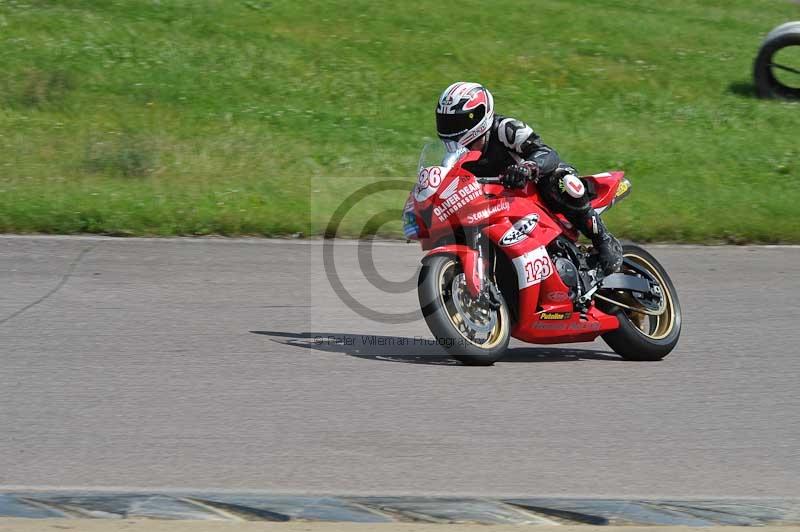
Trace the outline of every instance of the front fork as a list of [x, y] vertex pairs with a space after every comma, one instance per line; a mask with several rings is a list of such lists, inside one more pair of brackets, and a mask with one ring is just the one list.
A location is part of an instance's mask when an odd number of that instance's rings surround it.
[[480, 229], [475, 229], [470, 236], [470, 247], [476, 251], [477, 255], [475, 263], [476, 273], [473, 278], [477, 281], [473, 295], [479, 303], [487, 306], [492, 309], [496, 310], [500, 308], [502, 299], [500, 293], [494, 280], [494, 250], [490, 243], [481, 232]]

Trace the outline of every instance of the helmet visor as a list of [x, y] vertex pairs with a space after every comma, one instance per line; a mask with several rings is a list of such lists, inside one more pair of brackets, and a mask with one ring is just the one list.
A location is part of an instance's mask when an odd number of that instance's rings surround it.
[[454, 137], [462, 135], [477, 125], [483, 119], [486, 110], [484, 106], [480, 106], [475, 109], [468, 112], [449, 114], [436, 113], [437, 132], [440, 137]]

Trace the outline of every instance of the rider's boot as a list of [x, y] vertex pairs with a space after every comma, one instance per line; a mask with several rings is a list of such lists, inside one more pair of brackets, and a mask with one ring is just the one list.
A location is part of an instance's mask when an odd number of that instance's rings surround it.
[[600, 216], [594, 209], [590, 208], [580, 220], [575, 220], [580, 231], [590, 239], [598, 253], [599, 264], [604, 275], [609, 275], [617, 271], [621, 268], [623, 260], [623, 249], [621, 244], [618, 239], [614, 237], [606, 227]]

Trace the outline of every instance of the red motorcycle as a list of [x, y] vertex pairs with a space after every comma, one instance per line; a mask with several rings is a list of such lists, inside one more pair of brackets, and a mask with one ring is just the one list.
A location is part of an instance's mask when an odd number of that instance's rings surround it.
[[[652, 255], [637, 245], [624, 244], [624, 262], [620, 272], [603, 277], [594, 250], [578, 243], [579, 234], [563, 215], [549, 211], [540, 199], [534, 182], [514, 191], [501, 186], [499, 177], [477, 179], [468, 169], [470, 163], [480, 158], [480, 152], [436, 144], [426, 146], [420, 160], [419, 176], [404, 209], [405, 237], [419, 240], [426, 254], [418, 281], [418, 293], [423, 315], [432, 333], [453, 358], [470, 365], [491, 365], [504, 355], [511, 336], [527, 343], [544, 344], [594, 341], [599, 335], [618, 354], [628, 360], [660, 360], [672, 351], [680, 337], [681, 311], [676, 291], [666, 271]], [[622, 172], [608, 172], [581, 178], [592, 198], [591, 204], [600, 213], [629, 195], [631, 185]], [[446, 151], [439, 156], [430, 148], [438, 146]]]

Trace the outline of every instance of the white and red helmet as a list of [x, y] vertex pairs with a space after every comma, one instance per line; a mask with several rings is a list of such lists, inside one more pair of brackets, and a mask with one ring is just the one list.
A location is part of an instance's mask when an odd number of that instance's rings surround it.
[[463, 146], [468, 145], [488, 132], [491, 128], [494, 116], [493, 98], [489, 91], [478, 83], [466, 82], [456, 82], [449, 86], [440, 96], [436, 110], [437, 133], [443, 141], [454, 141]]

